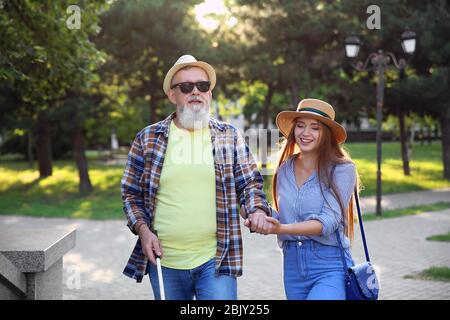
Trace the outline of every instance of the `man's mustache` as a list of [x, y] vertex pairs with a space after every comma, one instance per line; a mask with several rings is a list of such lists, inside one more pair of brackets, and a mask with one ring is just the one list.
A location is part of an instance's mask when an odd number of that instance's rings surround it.
[[204, 99], [198, 96], [189, 96], [188, 98], [188, 102], [197, 101], [204, 103], [207, 102]]

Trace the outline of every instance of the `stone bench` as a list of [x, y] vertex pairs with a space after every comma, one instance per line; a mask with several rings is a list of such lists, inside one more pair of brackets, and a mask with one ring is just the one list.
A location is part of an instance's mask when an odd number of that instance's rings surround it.
[[31, 300], [44, 299], [62, 299], [63, 257], [68, 251], [75, 247], [76, 237], [76, 229], [65, 230], [50, 228], [0, 228], [0, 300], [5, 299], [27, 299]]

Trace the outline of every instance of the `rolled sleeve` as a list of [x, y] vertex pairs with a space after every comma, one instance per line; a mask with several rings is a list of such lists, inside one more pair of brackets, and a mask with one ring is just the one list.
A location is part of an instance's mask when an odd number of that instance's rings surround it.
[[[321, 222], [323, 226], [321, 236], [327, 237], [333, 234], [342, 222], [342, 215], [339, 203], [336, 198], [331, 189], [324, 190], [324, 204], [320, 213], [310, 215], [307, 220], [317, 220]], [[348, 163], [335, 168], [334, 179], [336, 187], [343, 204], [345, 210], [347, 210], [356, 182], [356, 174], [354, 164]]]
[[280, 216], [278, 212], [275, 208], [271, 207], [269, 207], [270, 209], [270, 214], [271, 212], [270, 216], [279, 221], [280, 220]]

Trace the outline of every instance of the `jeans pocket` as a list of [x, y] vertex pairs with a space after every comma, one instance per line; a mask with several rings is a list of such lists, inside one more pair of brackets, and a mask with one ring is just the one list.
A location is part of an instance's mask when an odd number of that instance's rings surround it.
[[318, 259], [330, 261], [336, 261], [336, 260], [340, 261], [342, 258], [339, 251], [340, 250], [338, 247], [326, 245], [315, 245], [314, 250], [313, 249], [314, 254]]

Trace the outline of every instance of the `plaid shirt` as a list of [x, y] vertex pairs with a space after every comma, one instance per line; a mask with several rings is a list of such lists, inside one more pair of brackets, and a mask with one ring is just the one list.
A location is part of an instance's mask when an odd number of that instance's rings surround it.
[[[245, 141], [236, 128], [226, 123], [211, 119], [209, 125], [211, 135], [216, 181], [216, 206], [217, 230], [216, 273], [237, 276], [242, 275], [243, 253], [239, 213], [240, 205], [243, 204], [247, 213], [251, 213], [260, 208], [270, 214], [270, 210], [263, 190], [263, 179]], [[138, 133], [130, 149], [126, 166], [121, 183], [121, 189], [125, 212], [130, 230], [135, 234], [134, 226], [137, 222], [144, 221], [153, 231], [153, 221], [156, 203], [156, 198], [168, 140], [170, 124], [176, 113], [173, 113], [163, 121], [146, 127]], [[140, 240], [138, 239], [123, 273], [139, 282], [147, 272], [147, 266], [148, 260], [143, 253]]]

